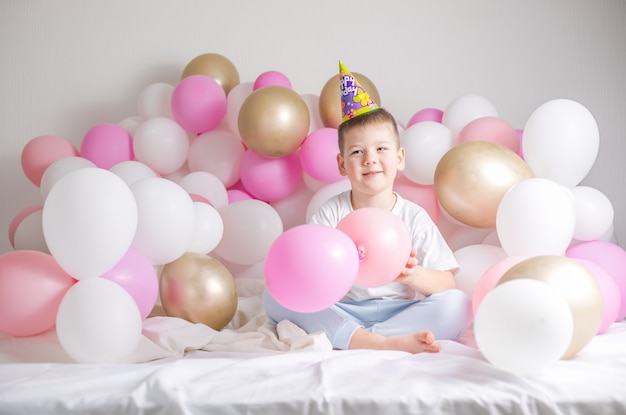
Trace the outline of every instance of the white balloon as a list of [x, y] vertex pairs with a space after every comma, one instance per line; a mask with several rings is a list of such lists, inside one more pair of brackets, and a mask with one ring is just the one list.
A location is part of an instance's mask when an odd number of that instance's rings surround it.
[[99, 168], [82, 168], [67, 174], [57, 182], [48, 195], [44, 204], [42, 220], [44, 237], [51, 254], [63, 269], [74, 278], [78, 279], [96, 277], [110, 269], [125, 255], [133, 240], [137, 227], [137, 206], [132, 193], [124, 181], [113, 173]]
[[491, 245], [481, 244], [469, 245], [455, 251], [454, 254], [460, 267], [460, 269], [455, 276], [455, 280], [456, 288], [461, 290], [467, 294], [469, 298], [473, 298], [476, 285], [482, 276], [491, 266], [507, 257], [506, 252], [502, 248]]
[[587, 186], [577, 186], [572, 189], [574, 200], [576, 219], [576, 224], [573, 238], [582, 241], [586, 241], [602, 239], [611, 230], [614, 218], [614, 209], [612, 203], [606, 195], [597, 189]]
[[174, 172], [181, 168], [186, 162], [190, 145], [187, 133], [181, 126], [171, 119], [166, 117], [155, 117], [147, 120], [141, 123], [136, 130], [133, 136], [133, 147], [135, 159], [147, 165], [159, 174], [166, 175]]
[[68, 157], [64, 157], [53, 162], [47, 167], [42, 176], [40, 184], [40, 192], [42, 201], [45, 201], [52, 187], [64, 176], [69, 173], [82, 168], [94, 168], [97, 166], [92, 162], [84, 158], [77, 156], [72, 156]]
[[456, 139], [460, 131], [470, 122], [476, 119], [489, 116], [497, 117], [498, 115], [496, 108], [488, 99], [482, 96], [474, 94], [466, 94], [458, 97], [449, 103], [445, 109], [442, 118], [442, 124], [449, 128], [454, 139]]
[[283, 232], [283, 225], [279, 214], [272, 206], [265, 202], [254, 199], [237, 201], [219, 210], [224, 224], [224, 233], [220, 242], [214, 251], [219, 256], [230, 262], [245, 265], [251, 265], [263, 261], [271, 245]]
[[454, 141], [452, 134], [449, 128], [439, 123], [431, 121], [425, 121], [413, 125], [404, 131], [401, 136], [401, 145], [405, 148], [406, 156], [405, 166], [403, 173], [405, 177], [415, 183], [426, 185], [430, 185], [434, 183], [434, 176], [435, 170], [442, 156], [452, 148]]
[[143, 119], [147, 119], [157, 117], [165, 117], [173, 119], [173, 114], [171, 108], [171, 98], [174, 90], [174, 86], [166, 83], [159, 82], [148, 85], [140, 94], [137, 103], [138, 113]]
[[487, 360], [498, 368], [520, 375], [535, 375], [557, 362], [568, 348], [573, 334], [573, 317], [569, 305], [563, 296], [546, 283], [532, 279], [516, 279], [498, 285], [487, 294], [479, 305], [474, 321], [474, 332], [477, 346]]
[[535, 176], [549, 179], [566, 186], [572, 188], [581, 182], [591, 169], [596, 159], [599, 148], [599, 130], [594, 118], [587, 108], [575, 101], [564, 99], [556, 99], [545, 103], [538, 107], [531, 115], [527, 121], [523, 131], [522, 147], [525, 160]]
[[79, 281], [70, 288], [61, 301], [56, 318], [56, 330], [60, 344], [69, 356], [79, 363], [109, 363], [120, 362], [134, 351], [139, 343], [142, 327], [142, 321], [139, 309], [130, 294], [119, 285], [114, 282], [101, 278], [91, 278]]
[[223, 221], [218, 211], [212, 206], [203, 202], [194, 202], [195, 216], [195, 220], [194, 233], [190, 244], [187, 250], [189, 252], [207, 254], [213, 250], [219, 243], [222, 237], [224, 229]]
[[178, 182], [181, 187], [190, 194], [195, 194], [203, 197], [211, 203], [218, 210], [227, 205], [228, 205], [228, 196], [227, 189], [218, 177], [208, 172], [202, 171], [195, 171], [187, 174]]
[[254, 82], [242, 82], [231, 89], [227, 96], [227, 108], [225, 118], [230, 131], [234, 133], [238, 137], [240, 137], [238, 122], [239, 112], [243, 103], [246, 99], [253, 91]]
[[245, 152], [245, 150], [240, 139], [233, 132], [222, 130], [213, 130], [202, 134], [195, 138], [191, 144], [187, 161], [190, 171], [203, 171], [208, 172], [216, 176], [223, 184], [227, 188], [233, 186], [240, 178], [240, 170], [241, 160]]
[[568, 190], [554, 181], [542, 178], [530, 178], [517, 183], [505, 194], [500, 202], [496, 215], [496, 229], [501, 245], [509, 256], [564, 255], [565, 251], [570, 243], [574, 233], [576, 220], [574, 207]]
[[319, 111], [319, 95], [313, 94], [300, 94], [303, 100], [307, 106], [310, 116], [310, 124], [307, 136], [318, 129], [325, 127], [321, 118]]
[[189, 194], [177, 184], [167, 179], [161, 178], [147, 178], [129, 186], [137, 202], [138, 219], [136, 235], [131, 245], [144, 254], [150, 260], [153, 265], [161, 265], [174, 261], [184, 254], [191, 242], [194, 234], [195, 218], [195, 210], [193, 202]]
[[312, 198], [314, 193], [302, 180], [299, 186], [294, 193], [280, 200], [270, 203], [279, 214], [282, 220], [284, 230], [306, 223], [306, 209]]
[[307, 206], [306, 213], [306, 222], [308, 223], [313, 215], [314, 215], [323, 203], [332, 197], [342, 192], [351, 189], [351, 184], [347, 178], [334, 183], [328, 184], [324, 186], [314, 193], [312, 197]]
[[15, 250], [34, 250], [49, 253], [43, 232], [42, 218], [43, 214], [42, 209], [29, 214], [20, 222], [15, 231], [14, 238], [14, 246]]
[[129, 186], [138, 181], [148, 178], [158, 177], [157, 173], [145, 164], [135, 160], [127, 160], [116, 164], [109, 168], [109, 170], [120, 177]]
[[141, 123], [143, 119], [139, 116], [130, 116], [128, 117], [123, 119], [117, 124], [119, 125], [125, 129], [132, 135], [133, 135], [137, 128]]

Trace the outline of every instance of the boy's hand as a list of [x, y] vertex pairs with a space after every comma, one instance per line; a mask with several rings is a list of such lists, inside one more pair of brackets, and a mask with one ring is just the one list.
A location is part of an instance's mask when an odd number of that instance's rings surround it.
[[416, 270], [415, 267], [419, 266], [416, 256], [416, 248], [411, 248], [410, 255], [405, 266], [401, 272], [398, 276], [394, 281], [396, 282], [407, 283], [410, 278], [414, 276]]

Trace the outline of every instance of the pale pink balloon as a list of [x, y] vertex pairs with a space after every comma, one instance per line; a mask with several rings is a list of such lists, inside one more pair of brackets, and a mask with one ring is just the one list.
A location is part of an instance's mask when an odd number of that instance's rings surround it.
[[21, 162], [22, 168], [27, 178], [35, 185], [39, 187], [44, 171], [56, 160], [66, 157], [75, 157], [79, 155], [78, 151], [70, 142], [63, 138], [52, 135], [43, 135], [31, 139], [24, 147], [21, 154]]
[[117, 124], [103, 123], [94, 126], [86, 133], [82, 140], [80, 148], [80, 153], [82, 157], [93, 162], [96, 166], [104, 169], [108, 169], [119, 162], [134, 160], [133, 142], [130, 133], [123, 127]]
[[272, 244], [265, 259], [264, 268], [264, 275], [268, 291], [277, 302], [290, 310], [307, 313], [323, 310], [340, 300], [350, 289], [355, 280], [359, 267], [359, 256], [353, 241], [343, 232], [335, 228], [313, 224], [305, 224], [291, 228], [280, 235]]
[[43, 210], [43, 205], [33, 205], [23, 209], [14, 216], [10, 223], [8, 232], [9, 236], [9, 240], [13, 248], [15, 248], [15, 234], [17, 229], [24, 219], [33, 213], [39, 211]]
[[189, 149], [189, 153], [187, 161], [190, 171], [205, 171], [213, 174], [221, 180], [225, 187], [229, 187], [236, 183], [239, 179], [240, 166], [245, 150], [242, 142], [235, 134], [229, 131], [219, 130], [214, 130], [202, 134], [192, 141]]
[[292, 153], [281, 157], [269, 158], [259, 155], [252, 151], [246, 151], [241, 161], [241, 165], [240, 178], [243, 185], [251, 195], [260, 200], [267, 202], [274, 202], [282, 199], [295, 192], [302, 178], [302, 168], [297, 153]]
[[231, 204], [237, 201], [244, 200], [254, 199], [254, 197], [252, 196], [244, 190], [238, 189], [228, 189], [227, 191], [228, 199], [228, 203]]
[[440, 123], [442, 122], [443, 112], [442, 110], [435, 108], [424, 108], [413, 115], [409, 120], [406, 126], [408, 128], [413, 125], [419, 122], [427, 121], [431, 121]]
[[457, 144], [472, 141], [489, 141], [506, 147], [519, 154], [520, 150], [520, 142], [517, 131], [506, 121], [498, 117], [490, 116], [486, 116], [474, 120], [470, 122], [464, 127], [460, 131], [457, 138]]
[[301, 145], [300, 152], [300, 160], [303, 170], [311, 177], [316, 180], [326, 183], [333, 183], [343, 178], [339, 171], [337, 163], [337, 156], [339, 152], [338, 139], [338, 133], [336, 128], [322, 128], [313, 132], [307, 136]]
[[281, 86], [286, 87], [292, 89], [292, 85], [290, 81], [287, 76], [280, 72], [271, 70], [273, 71], [267, 71], [259, 75], [256, 79], [253, 85], [253, 91], [263, 87], [268, 86]]
[[355, 283], [362, 286], [371, 287], [381, 286], [392, 281], [400, 275], [409, 258], [412, 247], [412, 239], [407, 227], [401, 219], [389, 211], [384, 209], [367, 207], [355, 210], [348, 214], [338, 223], [337, 228], [348, 235], [353, 241], [357, 247], [360, 261], [359, 269]]
[[203, 75], [192, 75], [182, 79], [175, 87], [172, 95], [171, 106], [174, 119], [187, 131], [198, 133], [203, 133], [215, 129], [222, 121], [226, 113], [226, 95], [223, 88], [213, 78]]
[[475, 315], [483, 299], [497, 284], [500, 278], [512, 267], [528, 257], [521, 256], [509, 256], [495, 263], [486, 270], [478, 280], [475, 286], [472, 299], [472, 304], [473, 312]]
[[434, 222], [438, 221], [440, 214], [440, 208], [434, 189], [434, 185], [421, 185], [413, 182], [402, 175], [397, 176], [393, 186], [394, 190], [404, 198], [413, 202], [425, 209]]
[[42, 252], [29, 250], [15, 250], [0, 256], [0, 332], [15, 336], [33, 336], [44, 332], [54, 327], [59, 306], [66, 293], [76, 281], [60, 267], [51, 255]]

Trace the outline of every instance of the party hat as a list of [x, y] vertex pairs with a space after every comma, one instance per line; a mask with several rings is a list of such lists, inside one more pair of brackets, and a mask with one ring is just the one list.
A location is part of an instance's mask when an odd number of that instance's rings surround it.
[[358, 81], [340, 60], [339, 62], [340, 76], [341, 105], [342, 111], [342, 123], [353, 118], [379, 108], [367, 91], [365, 91]]

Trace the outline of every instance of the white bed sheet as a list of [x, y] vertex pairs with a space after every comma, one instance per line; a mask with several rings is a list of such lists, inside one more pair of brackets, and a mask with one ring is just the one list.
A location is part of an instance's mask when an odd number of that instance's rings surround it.
[[137, 350], [124, 364], [73, 364], [59, 345], [54, 331], [35, 337], [19, 339], [0, 336], [0, 414], [76, 413], [81, 414], [326, 414], [509, 414], [626, 414], [626, 322], [615, 323], [605, 334], [598, 335], [572, 359], [558, 361], [538, 376], [518, 376], [494, 367], [474, 348], [471, 331], [460, 342], [444, 341], [439, 354], [412, 354], [390, 351], [333, 351], [325, 336], [318, 333], [308, 335], [286, 321], [275, 329], [265, 320], [257, 294], [241, 299], [237, 315], [229, 327], [219, 332], [172, 317], [153, 317], [145, 320], [142, 340]]

